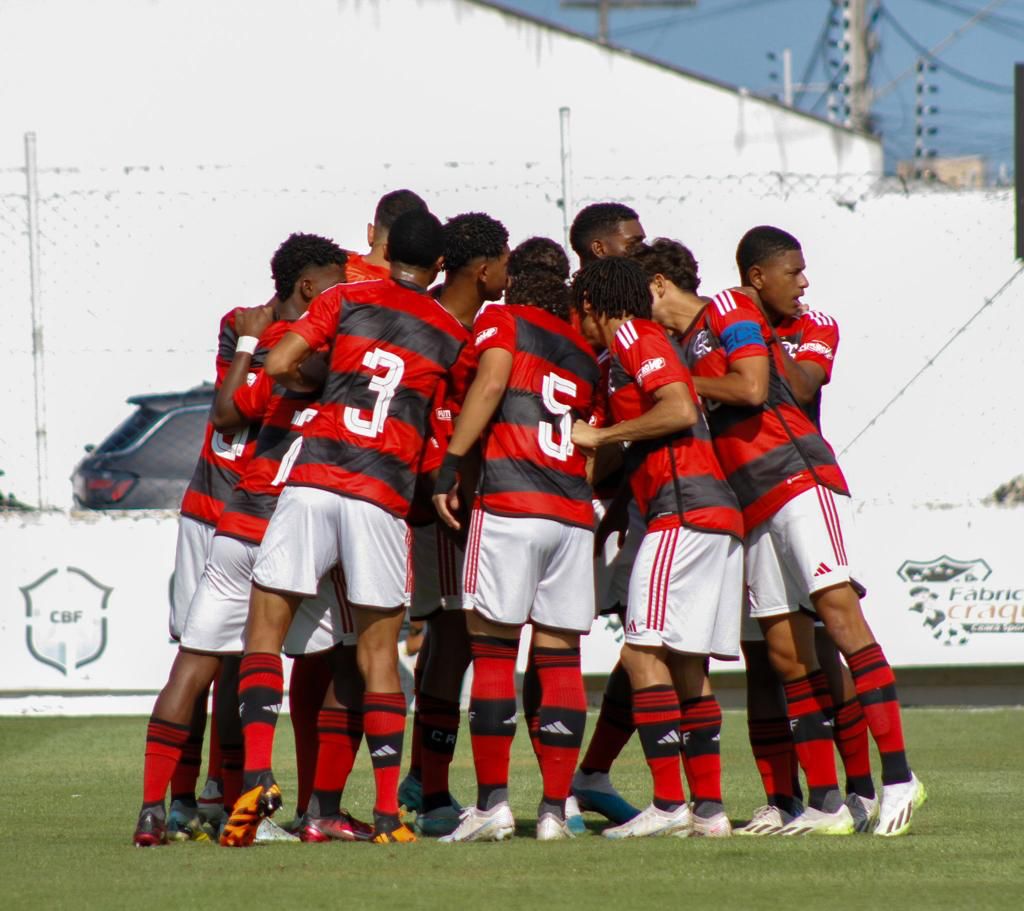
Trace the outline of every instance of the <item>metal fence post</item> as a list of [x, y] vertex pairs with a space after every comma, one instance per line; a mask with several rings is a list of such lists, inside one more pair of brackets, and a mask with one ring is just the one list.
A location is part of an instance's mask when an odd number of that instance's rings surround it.
[[49, 507], [44, 357], [44, 343], [42, 319], [39, 256], [39, 232], [38, 189], [36, 151], [36, 134], [28, 131], [25, 135], [25, 166], [27, 186], [27, 202], [29, 250], [34, 396], [37, 475], [37, 501], [40, 508]]
[[569, 107], [560, 107], [559, 112], [560, 123], [561, 175], [561, 181], [564, 245], [567, 255], [571, 255], [571, 248], [569, 240], [571, 213], [573, 208], [572, 189], [572, 174], [570, 124], [570, 116], [571, 112]]

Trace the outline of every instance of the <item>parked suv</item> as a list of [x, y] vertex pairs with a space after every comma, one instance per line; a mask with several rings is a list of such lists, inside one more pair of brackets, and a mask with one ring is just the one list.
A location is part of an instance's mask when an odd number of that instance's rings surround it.
[[139, 509], [148, 508], [177, 509], [192, 475], [202, 445], [205, 427], [214, 395], [214, 385], [206, 383], [184, 392], [135, 396], [126, 400], [137, 409], [98, 446], [85, 446], [87, 455], [76, 467], [71, 479], [76, 503], [81, 507], [96, 509]]

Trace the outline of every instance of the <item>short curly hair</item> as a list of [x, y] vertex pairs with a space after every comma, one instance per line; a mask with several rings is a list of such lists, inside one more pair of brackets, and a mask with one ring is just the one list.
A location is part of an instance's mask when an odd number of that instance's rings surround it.
[[458, 215], [448, 220], [444, 226], [444, 269], [449, 274], [455, 273], [477, 258], [489, 259], [499, 257], [506, 249], [509, 233], [503, 224], [490, 216], [483, 213], [472, 212]]
[[629, 257], [643, 268], [649, 280], [660, 274], [667, 278], [679, 288], [687, 291], [696, 292], [700, 284], [698, 264], [689, 248], [679, 242], [666, 238], [656, 238], [652, 243], [643, 246]]
[[753, 228], [746, 232], [739, 242], [736, 253], [736, 259], [742, 282], [747, 283], [750, 269], [755, 265], [765, 262], [782, 253], [802, 250], [799, 241], [791, 234], [775, 226], [761, 225]]
[[635, 210], [623, 204], [610, 202], [592, 204], [582, 209], [576, 216], [571, 226], [569, 235], [570, 245], [579, 258], [584, 261], [590, 256], [589, 249], [592, 242], [600, 236], [615, 229], [618, 224], [627, 221], [638, 220], [639, 216]]
[[546, 272], [564, 281], [568, 279], [570, 274], [570, 266], [568, 258], [561, 245], [547, 237], [535, 236], [522, 241], [511, 253], [508, 265], [509, 273], [512, 277], [530, 271], [539, 271]]
[[278, 299], [283, 301], [292, 295], [294, 289], [304, 270], [311, 266], [324, 266], [332, 264], [346, 265], [347, 255], [333, 240], [313, 234], [293, 233], [276, 250], [271, 260], [271, 273]]

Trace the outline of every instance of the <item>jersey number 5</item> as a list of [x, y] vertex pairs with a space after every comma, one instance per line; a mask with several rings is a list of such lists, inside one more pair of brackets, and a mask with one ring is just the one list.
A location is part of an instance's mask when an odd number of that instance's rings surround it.
[[574, 453], [574, 446], [571, 440], [572, 422], [571, 405], [560, 402], [554, 397], [560, 393], [567, 396], [575, 397], [577, 390], [576, 383], [552, 373], [543, 376], [542, 391], [543, 403], [548, 412], [555, 416], [560, 416], [559, 429], [559, 442], [554, 441], [552, 424], [542, 420], [538, 427], [538, 439], [541, 450], [546, 454], [561, 461], [565, 461]]
[[372, 370], [387, 369], [382, 375], [375, 375], [370, 379], [369, 388], [377, 397], [369, 420], [363, 417], [359, 408], [345, 407], [343, 414], [344, 425], [353, 433], [370, 438], [377, 437], [382, 433], [391, 401], [404, 374], [405, 364], [402, 358], [383, 349], [375, 348], [364, 355], [362, 364]]

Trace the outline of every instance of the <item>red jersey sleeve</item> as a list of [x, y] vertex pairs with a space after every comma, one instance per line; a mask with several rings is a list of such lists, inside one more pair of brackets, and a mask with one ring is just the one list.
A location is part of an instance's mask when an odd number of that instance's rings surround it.
[[793, 355], [793, 359], [798, 362], [809, 362], [818, 365], [825, 373], [823, 384], [827, 384], [831, 378], [834, 359], [839, 343], [839, 332], [837, 323], [831, 316], [815, 311], [810, 311], [802, 316], [803, 330], [801, 337], [801, 343]]
[[232, 398], [236, 407], [243, 417], [250, 421], [258, 421], [264, 417], [273, 392], [273, 380], [262, 370], [258, 370], [247, 373], [246, 382], [235, 391]]
[[337, 332], [340, 313], [342, 286], [334, 286], [321, 294], [312, 301], [304, 315], [291, 323], [288, 330], [301, 336], [312, 349], [316, 350], [328, 344]]
[[480, 313], [474, 323], [474, 348], [477, 359], [484, 351], [494, 348], [500, 348], [514, 354], [516, 349], [516, 326], [514, 316], [503, 306], [490, 306]]
[[766, 340], [769, 336], [768, 327], [763, 315], [755, 303], [745, 295], [735, 290], [726, 290], [714, 296], [707, 308], [713, 333], [720, 339], [728, 363], [752, 356], [769, 356]]
[[624, 368], [633, 378], [640, 390], [649, 395], [659, 388], [677, 382], [687, 383], [687, 370], [680, 361], [663, 328], [647, 320], [633, 319], [620, 326], [616, 333], [614, 342], [615, 352]]

